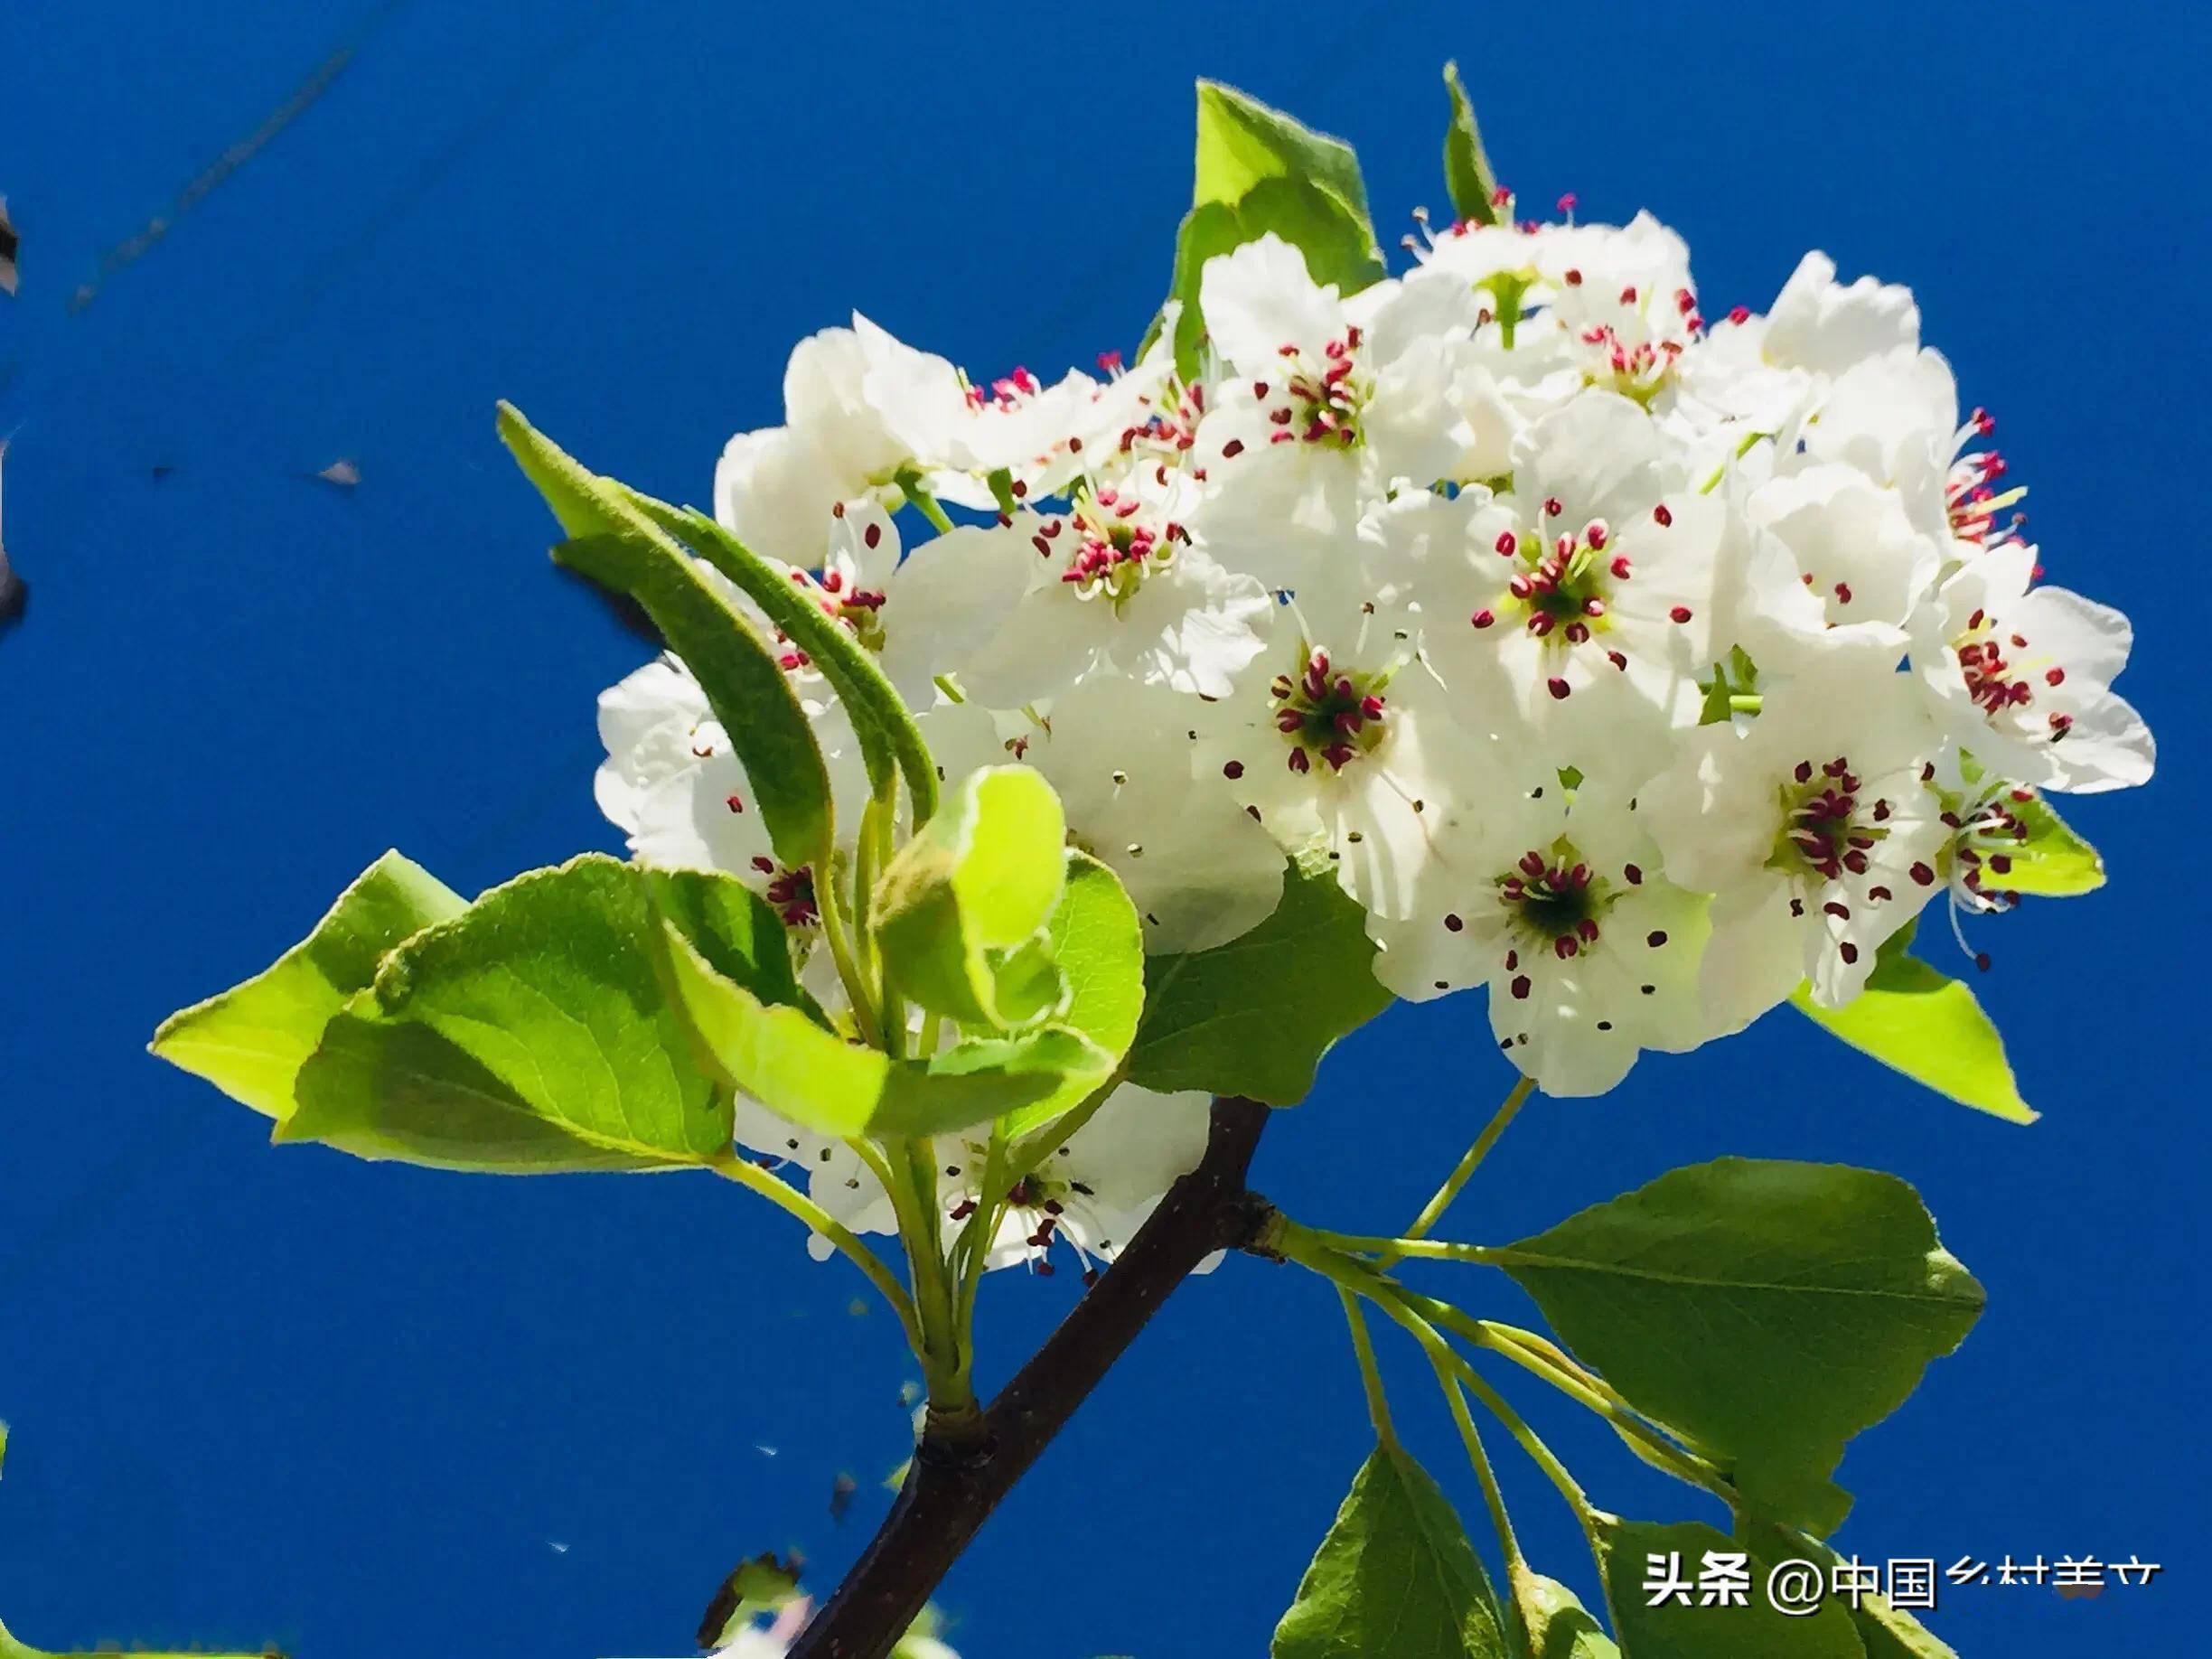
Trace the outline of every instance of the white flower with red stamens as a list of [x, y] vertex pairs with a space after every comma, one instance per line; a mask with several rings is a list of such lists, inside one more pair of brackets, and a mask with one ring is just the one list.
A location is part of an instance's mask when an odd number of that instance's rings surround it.
[[1117, 483], [1079, 486], [1067, 512], [1023, 518], [1015, 527], [1030, 548], [1026, 588], [990, 642], [977, 651], [959, 671], [963, 689], [994, 707], [1015, 707], [1101, 674], [1206, 696], [1224, 695], [1235, 672], [1261, 650], [1276, 605], [1270, 593], [1251, 576], [1232, 575], [1195, 547], [1184, 525], [1196, 486], [1157, 461], [1128, 471]]
[[1621, 1081], [1641, 1050], [1687, 1051], [1710, 1035], [1699, 996], [1699, 966], [1708, 930], [1706, 897], [1680, 889], [1666, 878], [1630, 796], [1588, 779], [1572, 791], [1552, 775], [1541, 783], [1502, 792], [1451, 822], [1423, 876], [1418, 911], [1402, 921], [1370, 920], [1378, 978], [1401, 998], [1419, 1001], [1486, 982], [1493, 1028], [1502, 1049], [1549, 1094], [1601, 1093]]
[[1860, 653], [1871, 668], [1892, 669], [1904, 653], [1908, 630], [1933, 596], [1945, 548], [1914, 527], [1898, 495], [1878, 485], [1854, 468], [1823, 463], [1775, 477], [1748, 492], [1744, 511], [1760, 534], [1750, 558], [1743, 620], [1744, 644], [1764, 667], [1787, 674], [1804, 654]]
[[1948, 835], [1927, 779], [1942, 743], [1907, 676], [1846, 661], [1767, 693], [1756, 719], [1703, 726], [1684, 735], [1671, 767], [1639, 790], [1641, 815], [1676, 884], [1715, 895], [1703, 981], [1708, 1013], [1719, 1030], [1739, 1029], [1807, 979], [1822, 1005], [1841, 1007], [1862, 989], [1881, 943], [1915, 916], [1942, 886], [1938, 868]]
[[[985, 1261], [990, 1269], [1024, 1265], [1041, 1276], [1054, 1273], [1054, 1246], [1066, 1244], [1086, 1281], [1096, 1274], [1095, 1261], [1111, 1261], [1176, 1180], [1197, 1165], [1206, 1148], [1211, 1097], [1202, 1092], [1160, 1093], [1125, 1084], [1114, 1092], [1086, 1123], [1053, 1148], [1030, 1175], [988, 1193], [989, 1144], [983, 1131], [936, 1137], [932, 1143], [947, 1233], [956, 1233], [989, 1200], [1006, 1205]], [[813, 1150], [810, 1195], [835, 1218], [859, 1233], [895, 1233], [897, 1224], [888, 1197], [858, 1157], [841, 1145], [827, 1148], [794, 1135], [800, 1154]], [[810, 1239], [810, 1251], [826, 1260], [832, 1247], [819, 1237]]]
[[[1422, 600], [1422, 647], [1456, 695], [1477, 696], [1502, 680], [1504, 703], [1547, 737], [1557, 764], [1593, 765], [1607, 755], [1641, 750], [1670, 726], [1695, 721], [1699, 678], [1712, 661], [1715, 586], [1727, 517], [1722, 499], [1699, 493], [1687, 481], [1682, 457], [1643, 408], [1614, 393], [1592, 390], [1532, 426], [1516, 449], [1513, 492], [1476, 507], [1468, 515], [1469, 555]], [[1379, 522], [1383, 536], [1413, 521], [1386, 513]]]
[[1405, 641], [1370, 616], [1317, 630], [1304, 614], [1285, 618], [1268, 651], [1246, 669], [1227, 698], [1191, 707], [1199, 773], [1218, 777], [1286, 852], [1326, 857], [1345, 890], [1373, 913], [1391, 917], [1408, 914], [1437, 822], [1492, 787], [1486, 735], [1459, 726], [1441, 689]]
[[1992, 773], [2055, 790], [2091, 793], [2144, 783], [2156, 763], [2154, 739], [2134, 708], [2110, 689], [2132, 650], [2132, 628], [2124, 614], [2062, 588], [2030, 586], [2037, 554], [2033, 547], [2007, 543], [1973, 558], [1950, 576], [1913, 635], [1913, 664], [1940, 718], [1966, 752]]
[[[678, 660], [669, 655], [648, 664], [600, 695], [599, 729], [608, 755], [595, 777], [595, 794], [603, 813], [626, 834], [628, 847], [641, 863], [661, 867], [721, 870], [738, 876], [770, 903], [802, 944], [811, 942], [818, 919], [811, 868], [785, 867], [778, 861], [740, 764], [697, 681]], [[838, 792], [857, 806], [865, 797], [865, 778], [840, 717], [826, 717], [818, 726]]]
[[1190, 522], [1201, 546], [1231, 570], [1252, 574], [1270, 586], [1334, 597], [1356, 590], [1356, 528], [1364, 502], [1402, 479], [1416, 485], [1486, 475], [1502, 464], [1515, 426], [1473, 341], [1481, 309], [1471, 291], [1449, 280], [1378, 285], [1348, 301], [1310, 278], [1302, 255], [1270, 235], [1207, 263], [1201, 290], [1214, 346], [1226, 367], [1211, 387], [1195, 454], [1209, 488]]
[[1071, 842], [1115, 871], [1139, 912], [1147, 951], [1167, 954], [1205, 949], [1240, 936], [1267, 919], [1279, 901], [1284, 874], [1284, 855], [1218, 773], [1195, 768], [1192, 724], [1204, 706], [1166, 688], [1092, 679], [1055, 697], [1042, 717], [994, 715], [974, 704], [942, 704], [922, 718], [923, 729], [950, 787], [972, 770], [1017, 759], [1037, 769], [1061, 797]]
[[946, 396], [943, 361], [907, 351], [876, 330], [884, 342], [865, 381], [867, 393], [885, 409], [892, 427], [909, 442], [929, 487], [946, 500], [982, 510], [997, 504], [988, 480], [1002, 470], [1016, 501], [1040, 501], [1115, 455], [1125, 435], [1145, 425], [1171, 394], [1176, 306], [1170, 305], [1158, 339], [1132, 369], [1122, 369], [1118, 353], [1101, 356], [1104, 382], [1076, 370], [1047, 386], [1024, 367], [981, 385], [954, 372], [957, 403]]
[[[851, 329], [833, 327], [803, 340], [792, 351], [784, 378], [785, 425], [734, 436], [726, 447], [715, 474], [715, 509], [718, 520], [756, 551], [807, 568], [816, 566], [828, 552], [835, 511], [841, 504], [869, 499], [897, 502], [896, 475], [914, 461], [911, 439], [896, 431], [866, 391], [872, 360], [885, 349]], [[951, 364], [929, 359], [952, 375]]]

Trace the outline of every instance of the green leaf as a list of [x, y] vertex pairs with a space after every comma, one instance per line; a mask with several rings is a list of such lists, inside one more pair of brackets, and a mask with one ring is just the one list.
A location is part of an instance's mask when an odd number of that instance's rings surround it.
[[1270, 1659], [1506, 1659], [1504, 1621], [1492, 1588], [1448, 1501], [1411, 1456], [1396, 1446], [1379, 1446], [1364, 1463], [1273, 1636]]
[[633, 503], [663, 530], [687, 543], [752, 598], [773, 624], [819, 667], [832, 684], [853, 725], [874, 790], [880, 794], [895, 770], [904, 777], [914, 805], [914, 822], [925, 823], [936, 810], [939, 774], [914, 719], [867, 649], [844, 625], [828, 615], [791, 579], [791, 566], [755, 553], [711, 517], [691, 508], [680, 510], [633, 491], [624, 491]]
[[[1701, 1523], [1655, 1524], [1601, 1517], [1592, 1534], [1612, 1619], [1622, 1648], [1633, 1659], [1863, 1659], [1863, 1651], [1843, 1603], [1827, 1599], [1811, 1617], [1795, 1617], [1775, 1608], [1767, 1593], [1767, 1575], [1776, 1562]], [[1679, 1555], [1682, 1575], [1695, 1583], [1707, 1551], [1748, 1555], [1749, 1588], [1746, 1605], [1705, 1607], [1675, 1602], [1654, 1607], [1645, 1587], [1650, 1555]]]
[[[1066, 979], [1069, 999], [1054, 1023], [1083, 1034], [1114, 1065], [1127, 1054], [1139, 1026], [1145, 996], [1141, 923], [1133, 904], [1111, 869], [1087, 854], [1070, 852], [1064, 892], [1048, 924], [1051, 956]], [[1104, 1080], [1104, 1073], [1096, 1077], [1077, 1076], [1053, 1097], [1011, 1113], [1004, 1126], [1008, 1138], [1018, 1137], [1071, 1110]]]
[[833, 809], [827, 767], [798, 695], [775, 656], [686, 551], [634, 506], [622, 485], [591, 473], [530, 426], [518, 410], [500, 405], [500, 434], [571, 537], [553, 550], [557, 562], [638, 602], [698, 682], [742, 764], [778, 858], [788, 867], [818, 866], [826, 872], [834, 841]]
[[1568, 1587], [1555, 1579], [1524, 1570], [1515, 1579], [1515, 1603], [1527, 1627], [1525, 1659], [1620, 1659], [1620, 1650]]
[[962, 1041], [924, 1061], [898, 1060], [828, 1030], [798, 1008], [766, 1005], [750, 991], [718, 974], [680, 933], [670, 930], [666, 938], [670, 977], [680, 1005], [726, 1081], [790, 1120], [826, 1135], [931, 1135], [958, 1130], [1053, 1097], [1074, 1076], [1104, 1076], [1112, 1062], [1083, 1035], [1054, 1025], [1014, 1037]]
[[[415, 935], [387, 956], [371, 986], [329, 1024], [319, 1048], [299, 1073], [297, 1110], [276, 1129], [276, 1141], [319, 1140], [365, 1158], [505, 1173], [649, 1168], [708, 1163], [729, 1146], [731, 1101], [692, 1060], [689, 1033], [663, 991], [656, 917], [641, 869], [595, 854], [524, 876], [484, 894], [463, 914]], [[779, 932], [756, 919], [750, 946], [760, 954], [755, 980], [764, 988], [789, 984], [788, 952]], [[727, 961], [747, 945], [725, 918], [710, 946]]]
[[1452, 113], [1444, 145], [1444, 167], [1448, 189], [1457, 220], [1481, 225], [1495, 225], [1500, 221], [1500, 211], [1495, 201], [1499, 183], [1483, 145], [1476, 117], [1455, 62], [1447, 61], [1444, 71]]
[[1318, 1063], [1336, 1040], [1380, 1013], [1392, 999], [1372, 974], [1374, 946], [1365, 934], [1363, 912], [1344, 894], [1326, 867], [1311, 870], [1292, 862], [1278, 908], [1267, 921], [1236, 939], [1204, 951], [1147, 959], [1145, 1011], [1126, 1067], [1130, 1081], [1157, 1091], [1200, 1090], [1282, 1105], [1295, 1104], [1309, 1092]]
[[1256, 183], [1270, 178], [1305, 180], [1323, 189], [1363, 223], [1371, 218], [1361, 172], [1354, 149], [1342, 140], [1309, 129], [1294, 118], [1223, 84], [1202, 80], [1197, 85], [1197, 126], [1192, 206], [1240, 202]]
[[2039, 1116], [2021, 1098], [1999, 1032], [1969, 988], [1908, 953], [1909, 932], [1886, 942], [1862, 993], [1841, 1008], [1827, 1008], [1814, 1001], [1808, 986], [1801, 986], [1792, 998], [1793, 1006], [1838, 1038], [1945, 1097], [2016, 1123], [2032, 1123]]
[[466, 901], [397, 851], [389, 851], [347, 887], [311, 934], [254, 979], [170, 1017], [156, 1029], [150, 1052], [217, 1086], [234, 1099], [280, 1122], [295, 1111], [294, 1083], [299, 1070], [319, 1044], [325, 1026], [354, 994], [369, 986], [384, 954], [411, 934], [464, 911]]
[[2104, 867], [2097, 850], [2071, 829], [2041, 795], [2034, 795], [2024, 801], [2010, 800], [2001, 803], [2028, 830], [2025, 839], [1997, 853], [1984, 852], [1978, 879], [1984, 889], [2039, 896], [2074, 896], [2095, 890], [2104, 885]]
[[1890, 1413], [1910, 1394], [1928, 1363], [1956, 1349], [1984, 1304], [1981, 1285], [1939, 1244], [1933, 1222], [1910, 1186], [1892, 1176], [1842, 1167], [1731, 1158], [1673, 1171], [1626, 1195], [1580, 1212], [1544, 1233], [1487, 1254], [1533, 1296], [1561, 1336], [1636, 1408], [1730, 1465], [1739, 1488], [1758, 1512], [1824, 1535], [1841, 1522], [1850, 1500], [1828, 1480], [1849, 1438]]
[[1054, 1012], [1065, 1001], [1066, 985], [1052, 961], [1045, 930], [1066, 881], [1065, 820], [1060, 801], [1040, 774], [1025, 765], [984, 768], [965, 777], [942, 811], [892, 858], [876, 885], [872, 914], [886, 971], [896, 986], [919, 1006], [967, 1025], [1006, 1029]]
[[1198, 300], [1204, 262], [1271, 232], [1304, 253], [1312, 279], [1350, 295], [1388, 274], [1375, 239], [1358, 162], [1351, 147], [1225, 86], [1200, 82], [1193, 206], [1178, 233], [1169, 302], [1176, 306], [1176, 349], [1178, 370], [1186, 380], [1196, 376], [1204, 325]]

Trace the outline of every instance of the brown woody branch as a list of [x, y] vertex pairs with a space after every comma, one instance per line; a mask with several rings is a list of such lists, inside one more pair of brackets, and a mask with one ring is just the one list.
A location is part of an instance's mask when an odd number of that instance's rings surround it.
[[[829, 1603], [799, 1636], [790, 1659], [885, 1659], [981, 1525], [1180, 1283], [1209, 1253], [1251, 1244], [1270, 1208], [1247, 1186], [1247, 1172], [1270, 1109], [1251, 1100], [1223, 1097], [1213, 1103], [1208, 1149], [1197, 1167], [1179, 1180], [1111, 1266], [979, 1418], [925, 1427], [908, 1476], [881, 1528]], [[710, 1609], [703, 1642], [720, 1633], [717, 1609]]]

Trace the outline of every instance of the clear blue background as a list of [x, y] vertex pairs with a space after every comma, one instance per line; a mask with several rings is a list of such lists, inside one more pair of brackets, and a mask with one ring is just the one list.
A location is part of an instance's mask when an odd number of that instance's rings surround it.
[[[725, 436], [774, 420], [784, 351], [851, 306], [984, 372], [1058, 369], [1133, 342], [1162, 290], [1187, 177], [1194, 75], [1224, 77], [1356, 141], [1388, 239], [1416, 202], [1439, 207], [1440, 61], [1462, 59], [1502, 171], [1535, 204], [1575, 190], [1589, 219], [1653, 208], [1688, 235], [1708, 313], [1767, 302], [1805, 247], [1913, 286], [1968, 398], [1996, 410], [2052, 574], [2134, 614], [2140, 661], [2123, 684], [2167, 740], [2157, 783], [2075, 812], [2112, 860], [2108, 890], [1978, 929], [1998, 968], [1981, 983], [2044, 1122], [2020, 1130], [1920, 1094], [1781, 1013], [1739, 1042], [1643, 1067], [1610, 1099], [1535, 1109], [1500, 1148], [1451, 1231], [1504, 1240], [1678, 1165], [1728, 1151], [1870, 1163], [1912, 1177], [1992, 1294], [1981, 1328], [1843, 1467], [1860, 1504], [1840, 1542], [1870, 1556], [2143, 1555], [2169, 1574], [2087, 1602], [2030, 1589], [1951, 1589], [1935, 1626], [1969, 1655], [2104, 1655], [2177, 1644], [2202, 1620], [2201, 1120], [2202, 498], [2207, 33], [2200, 7], [2052, 5], [1654, 6], [1313, 8], [482, 4], [79, 4], [0, 10], [0, 184], [24, 238], [22, 297], [0, 307], [7, 546], [36, 587], [29, 622], [0, 645], [0, 1408], [16, 1431], [0, 1497], [0, 1612], [32, 1641], [279, 1641], [309, 1659], [681, 1653], [706, 1596], [739, 1554], [798, 1543], [826, 1589], [879, 1515], [906, 1436], [897, 1332], [774, 1213], [704, 1178], [466, 1179], [265, 1145], [266, 1124], [141, 1052], [160, 1015], [264, 965], [363, 863], [396, 843], [465, 890], [614, 839], [590, 804], [593, 696], [644, 654], [544, 563], [550, 524], [492, 439], [492, 401], [507, 395], [595, 464], [670, 495], [704, 497]], [[1242, 1261], [1185, 1289], [944, 1585], [967, 1659], [1259, 1654], [1368, 1435], [1332, 1298], [1298, 1272]], [[1382, 1230], [1408, 1214], [1510, 1083], [1470, 999], [1392, 1013], [1347, 1044], [1262, 1148], [1259, 1182], [1300, 1216]], [[347, 38], [360, 52], [325, 97], [74, 315], [69, 293]], [[1561, 1404], [1516, 1390], [1607, 1506], [1656, 1518], [1705, 1512]], [[990, 1282], [986, 1370], [1002, 1375], [1078, 1294], [1071, 1276]], [[1586, 1583], [1571, 1529], [1547, 1489], [1505, 1461], [1536, 1557]], [[1393, 1344], [1408, 1432], [1440, 1472], [1458, 1468], [1448, 1423]], [[302, 477], [343, 455], [364, 473], [351, 495]], [[861, 1482], [842, 1527], [826, 1511], [839, 1469]]]

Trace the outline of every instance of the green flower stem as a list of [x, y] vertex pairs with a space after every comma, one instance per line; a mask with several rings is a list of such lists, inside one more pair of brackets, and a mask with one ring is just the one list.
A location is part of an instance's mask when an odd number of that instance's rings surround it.
[[1474, 1318], [1451, 1306], [1394, 1286], [1394, 1289], [1409, 1308], [1439, 1327], [1448, 1330], [1532, 1373], [1603, 1419], [1623, 1440], [1676, 1477], [1729, 1501], [1733, 1492], [1724, 1476], [1704, 1458], [1676, 1445], [1629, 1409], [1617, 1396], [1578, 1366], [1560, 1364], [1505, 1334], [1513, 1328]]
[[[1422, 1240], [1456, 1199], [1533, 1092], [1533, 1080], [1524, 1077], [1517, 1083], [1457, 1165], [1406, 1231], [1406, 1240]], [[1383, 1254], [1384, 1262], [1392, 1259], [1390, 1251]]]
[[1336, 1289], [1346, 1319], [1351, 1343], [1357, 1362], [1371, 1420], [1380, 1444], [1387, 1448], [1398, 1445], [1381, 1373], [1357, 1293], [1340, 1284]]
[[1763, 696], [1758, 694], [1732, 694], [1729, 699], [1730, 713], [1757, 715], [1763, 707]]
[[918, 1355], [922, 1345], [922, 1333], [914, 1302], [884, 1261], [862, 1240], [804, 1194], [750, 1162], [732, 1148], [720, 1155], [708, 1165], [716, 1173], [765, 1197], [823, 1237], [857, 1265], [891, 1306]]
[[1464, 1389], [1445, 1358], [1439, 1356], [1438, 1345], [1423, 1342], [1423, 1348], [1433, 1368], [1485, 1497], [1500, 1543], [1509, 1579], [1516, 1581], [1525, 1570], [1525, 1561], [1493, 1468], [1467, 1404]]
[[1414, 1336], [1435, 1363], [1448, 1366], [1456, 1379], [1491, 1411], [1555, 1486], [1587, 1530], [1597, 1513], [1583, 1489], [1542, 1440], [1464, 1356], [1452, 1349], [1426, 1317], [1396, 1294], [1401, 1289], [1373, 1266], [1321, 1243], [1325, 1235], [1284, 1219], [1284, 1224], [1268, 1241], [1282, 1256], [1322, 1275], [1341, 1288], [1367, 1298]]
[[855, 957], [838, 896], [833, 872], [816, 871], [815, 899], [820, 930], [848, 998], [858, 1033], [868, 1045], [883, 1050], [885, 1045], [875, 998]]
[[885, 1180], [908, 1258], [920, 1338], [915, 1346], [933, 1411], [955, 1414], [972, 1412], [977, 1407], [968, 1379], [954, 1298], [939, 1222], [933, 1147], [926, 1139], [888, 1142]]
[[948, 533], [955, 527], [933, 495], [920, 481], [919, 477], [910, 473], [902, 473], [898, 483], [908, 501], [918, 509], [933, 528], [941, 534]]

